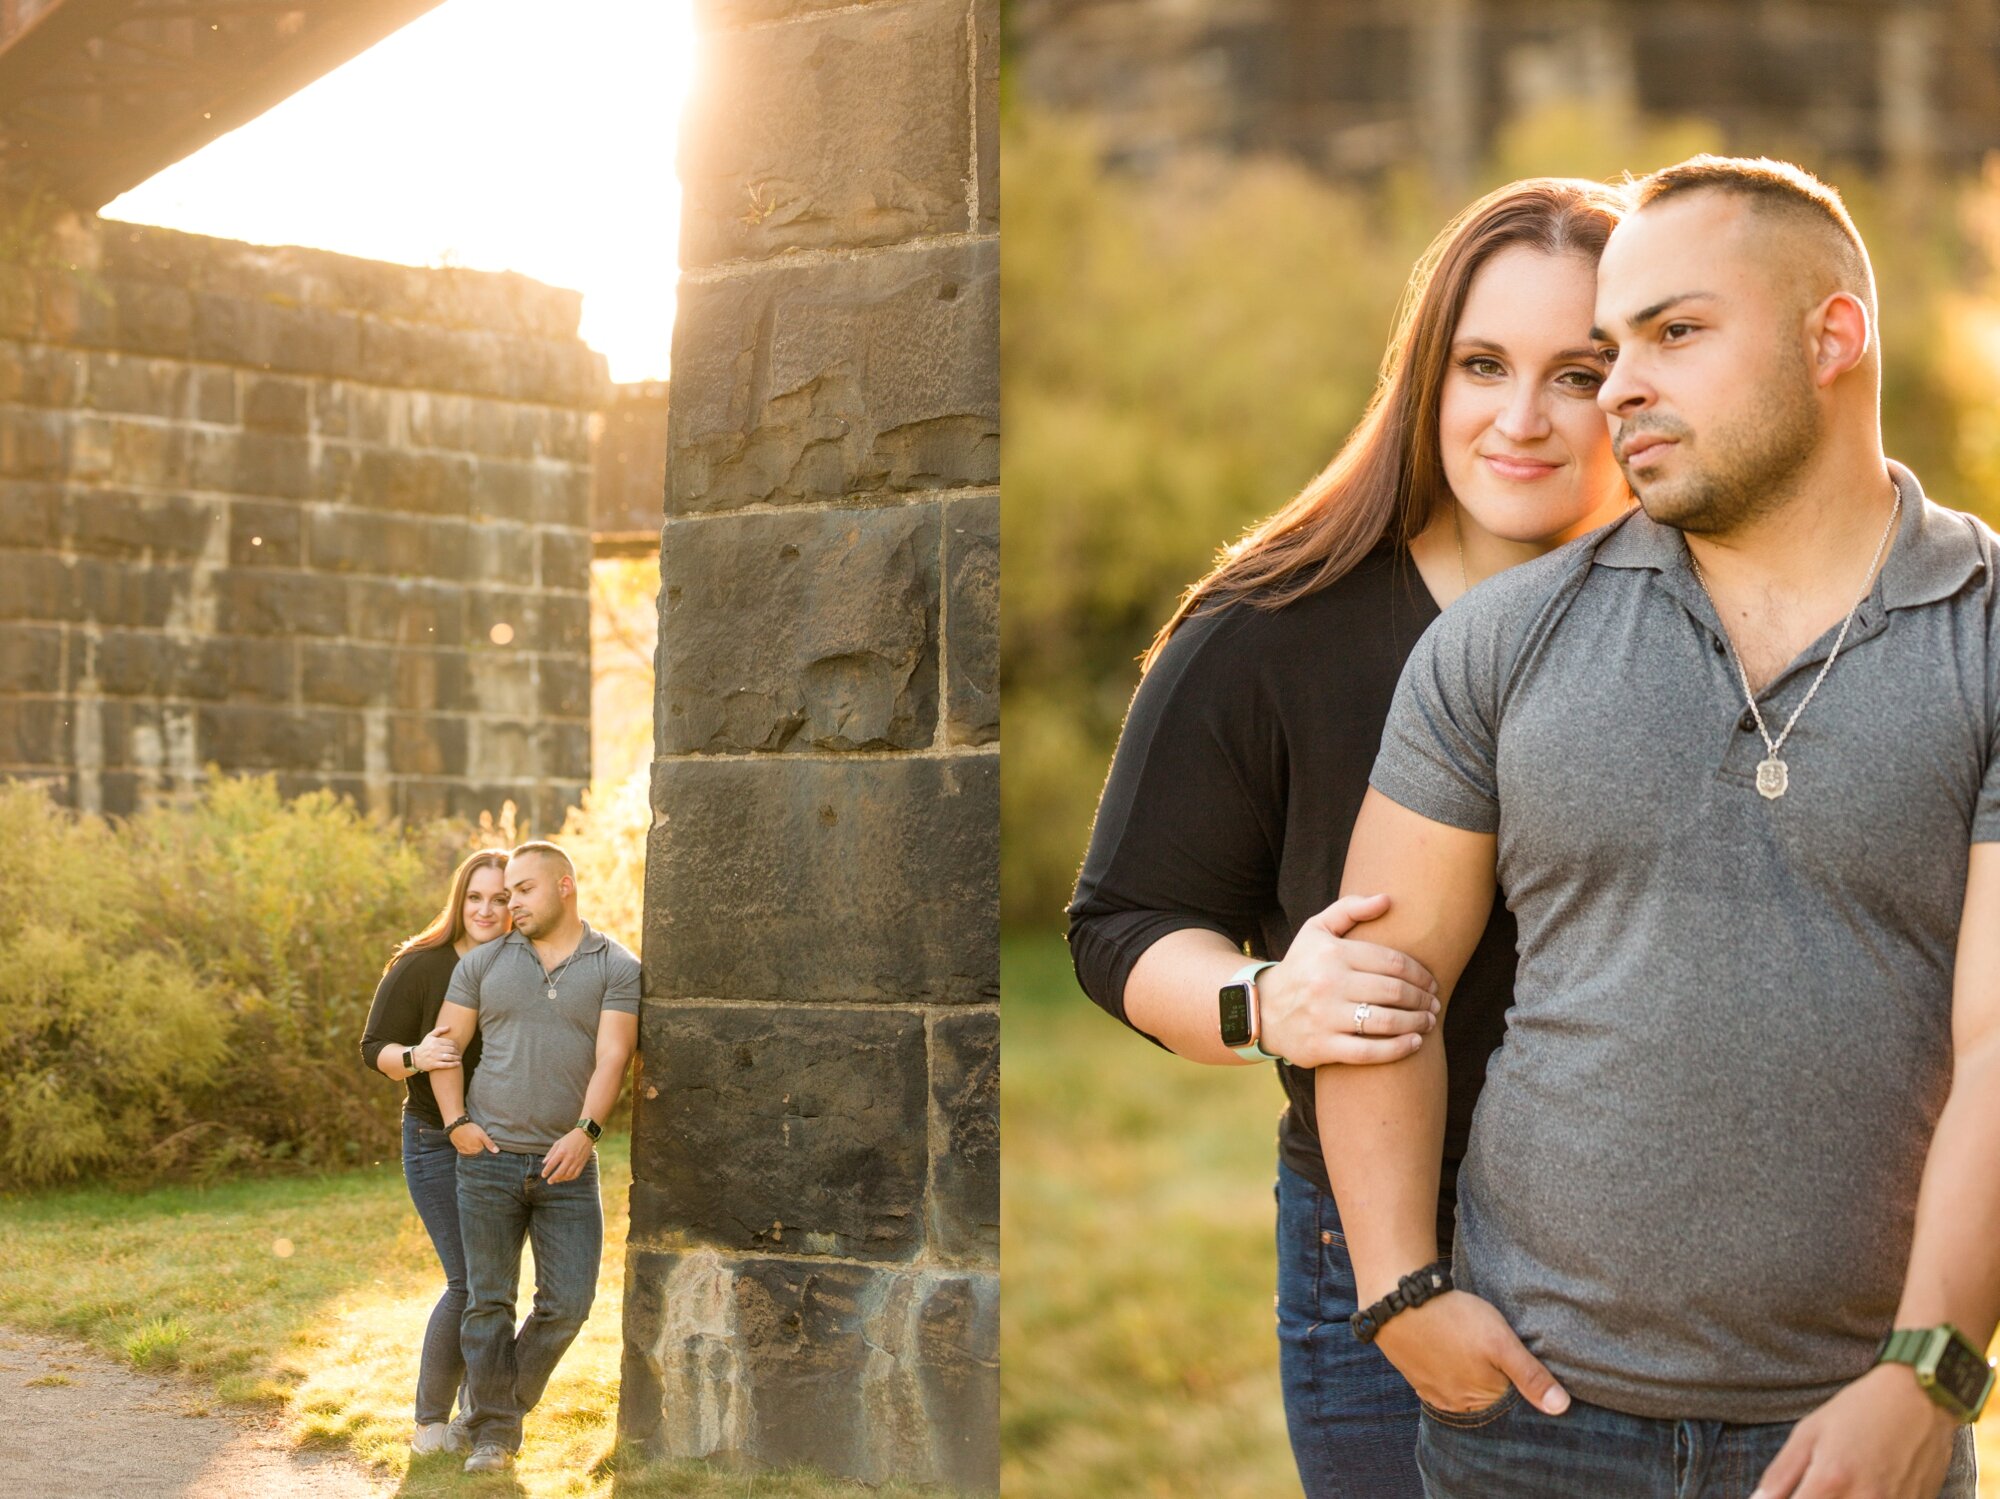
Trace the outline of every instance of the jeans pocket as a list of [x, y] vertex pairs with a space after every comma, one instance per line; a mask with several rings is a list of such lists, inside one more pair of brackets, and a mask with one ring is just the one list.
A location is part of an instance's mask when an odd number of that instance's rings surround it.
[[1459, 1429], [1474, 1429], [1490, 1425], [1508, 1413], [1521, 1399], [1519, 1390], [1511, 1386], [1492, 1404], [1465, 1411], [1445, 1411], [1426, 1402], [1420, 1402], [1423, 1416], [1440, 1424]]

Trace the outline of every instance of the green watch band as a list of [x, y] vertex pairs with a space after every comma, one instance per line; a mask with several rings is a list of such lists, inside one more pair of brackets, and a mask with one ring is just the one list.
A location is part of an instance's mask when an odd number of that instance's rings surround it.
[[1977, 1421], [1995, 1384], [1993, 1364], [1949, 1323], [1929, 1328], [1897, 1329], [1886, 1335], [1875, 1362], [1909, 1364], [1925, 1394], [1962, 1424]]

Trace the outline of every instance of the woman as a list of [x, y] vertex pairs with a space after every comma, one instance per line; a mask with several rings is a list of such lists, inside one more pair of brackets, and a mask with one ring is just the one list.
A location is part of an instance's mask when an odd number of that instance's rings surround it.
[[467, 1082], [478, 1062], [479, 1042], [476, 1036], [462, 1059], [449, 1037], [433, 1033], [457, 960], [475, 946], [507, 934], [506, 851], [489, 849], [470, 854], [454, 871], [449, 899], [429, 924], [396, 948], [375, 993], [360, 1046], [364, 1062], [391, 1078], [407, 1082], [402, 1129], [403, 1162], [408, 1189], [432, 1242], [447, 1284], [430, 1314], [420, 1357], [412, 1448], [414, 1454], [467, 1450], [464, 1431], [450, 1422], [453, 1400], [465, 1376], [458, 1332], [467, 1294], [456, 1190], [457, 1152], [445, 1132], [428, 1073], [464, 1065]]
[[[1437, 1015], [1432, 979], [1413, 959], [1342, 935], [1386, 908], [1378, 898], [1330, 905], [1400, 669], [1419, 633], [1472, 584], [1614, 519], [1630, 502], [1594, 398], [1605, 371], [1590, 339], [1595, 262], [1621, 210], [1614, 190], [1579, 180], [1536, 179], [1504, 187], [1473, 205], [1441, 234], [1415, 268], [1373, 401], [1336, 458], [1299, 496], [1255, 529], [1186, 595], [1147, 653], [1070, 910], [1070, 941], [1080, 983], [1111, 1014], [1189, 1060], [1227, 1065], [1245, 1060], [1219, 1037], [1217, 991], [1241, 976], [1255, 984], [1262, 1050], [1275, 1056], [1289, 1106], [1281, 1124], [1278, 1199], [1280, 1365], [1293, 1448], [1308, 1498], [1418, 1496], [1416, 1396], [1376, 1349], [1351, 1337], [1355, 1290], [1317, 1136], [1312, 1067], [1393, 1060], [1424, 1044]], [[1452, 1084], [1439, 1218], [1441, 1243], [1450, 1243], [1456, 1170], [1487, 1057], [1499, 1042], [1513, 981], [1514, 923], [1501, 901], [1455, 993], [1446, 1045]], [[1246, 973], [1245, 949], [1276, 965]]]

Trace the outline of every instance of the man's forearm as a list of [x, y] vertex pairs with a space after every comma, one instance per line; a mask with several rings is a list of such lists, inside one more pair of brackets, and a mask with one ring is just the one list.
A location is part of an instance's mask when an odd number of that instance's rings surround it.
[[583, 1112], [589, 1118], [601, 1125], [607, 1119], [616, 1103], [630, 1059], [629, 1053], [622, 1058], [600, 1058], [596, 1065], [586, 1091]]
[[1952, 1090], [1935, 1132], [1923, 1172], [1911, 1256], [1895, 1324], [1900, 1327], [1926, 1327], [1949, 1321], [1980, 1349], [1989, 1346], [2000, 1317], [2000, 1167], [2000, 1036], [1993, 1036], [1957, 1059]]
[[465, 1112], [464, 1087], [464, 1071], [459, 1068], [437, 1070], [431, 1074], [431, 1086], [442, 1120], [447, 1126]]
[[1928, 1151], [1920, 1187], [1911, 1254], [1897, 1318], [1898, 1327], [1934, 1326], [1947, 1320], [1981, 1348], [1987, 1347], [2000, 1317], [2000, 1171], [2000, 1001], [2000, 842], [1972, 844], [1954, 968], [1952, 1003], [1953, 1083]]
[[[1437, 1256], [1436, 1214], [1446, 1107], [1446, 1058], [1441, 1036], [1404, 1059], [1369, 1067], [1321, 1067], [1315, 1079], [1320, 1142], [1357, 1279], [1360, 1304], [1365, 1307]], [[1494, 839], [1429, 822], [1371, 789], [1358, 816], [1341, 885], [1343, 895], [1377, 890], [1391, 896], [1385, 916], [1355, 928], [1355, 936], [1408, 952], [1428, 967], [1446, 1004], [1487, 922], [1494, 893]]]
[[1443, 1046], [1433, 1044], [1404, 1061], [1369, 1067], [1322, 1066], [1315, 1075], [1319, 1138], [1357, 1282], [1359, 1306], [1368, 1306], [1391, 1290], [1401, 1277], [1433, 1261], [1438, 1253], [1436, 1218], [1444, 1129], [1447, 1079]]

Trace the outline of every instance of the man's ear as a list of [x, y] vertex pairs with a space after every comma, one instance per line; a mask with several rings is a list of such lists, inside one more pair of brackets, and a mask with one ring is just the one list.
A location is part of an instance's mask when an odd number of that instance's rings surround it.
[[1838, 291], [1829, 296], [1808, 314], [1807, 333], [1810, 343], [1814, 384], [1824, 389], [1861, 363], [1872, 343], [1873, 330], [1868, 310], [1853, 293]]

